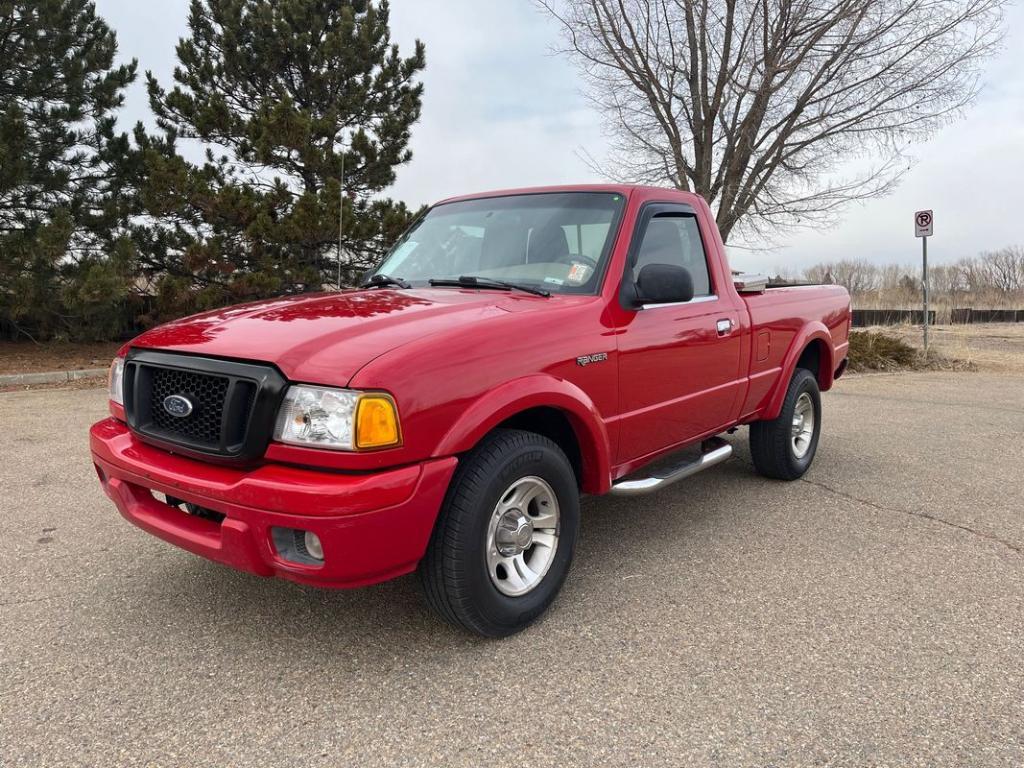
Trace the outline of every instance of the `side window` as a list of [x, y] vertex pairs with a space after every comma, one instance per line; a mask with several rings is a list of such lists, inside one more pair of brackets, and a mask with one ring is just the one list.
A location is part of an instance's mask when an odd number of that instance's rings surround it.
[[654, 263], [675, 265], [687, 268], [693, 279], [695, 297], [711, 295], [711, 288], [708, 266], [699, 231], [699, 227], [695, 217], [690, 215], [663, 215], [652, 218], [647, 225], [634, 267], [634, 278], [643, 266]]

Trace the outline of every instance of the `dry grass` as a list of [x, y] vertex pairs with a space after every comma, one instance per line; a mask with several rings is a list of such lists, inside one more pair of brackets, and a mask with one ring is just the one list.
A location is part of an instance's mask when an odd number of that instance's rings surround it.
[[107, 367], [121, 344], [117, 342], [85, 343], [54, 343], [10, 342], [4, 341], [0, 343], [0, 374], [11, 374], [37, 372], [61, 371]]
[[4, 386], [0, 387], [0, 393], [33, 390], [66, 389], [80, 390], [102, 388], [106, 388], [108, 384], [106, 377], [92, 377], [66, 382], [58, 382], [42, 384], [16, 385]]
[[[931, 348], [945, 357], [969, 362], [979, 370], [1000, 373], [1024, 374], [1024, 323], [987, 323], [985, 324], [947, 325], [935, 326], [929, 329]], [[883, 331], [919, 348], [922, 343], [922, 329], [918, 326], [900, 325], [887, 328]]]

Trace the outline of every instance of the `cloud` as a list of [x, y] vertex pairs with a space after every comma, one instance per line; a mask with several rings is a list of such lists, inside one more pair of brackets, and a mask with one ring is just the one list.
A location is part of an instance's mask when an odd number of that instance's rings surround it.
[[[599, 158], [605, 149], [600, 119], [584, 97], [573, 63], [550, 52], [558, 40], [556, 26], [528, 0], [391, 0], [393, 38], [408, 52], [417, 37], [427, 45], [423, 117], [413, 132], [413, 162], [400, 169], [392, 194], [415, 205], [466, 192], [530, 185], [599, 181], [579, 155], [584, 150]], [[799, 268], [825, 259], [864, 258], [877, 263], [914, 263], [919, 257], [919, 242], [913, 238], [912, 213], [919, 208], [935, 209], [936, 235], [929, 244], [929, 256], [941, 262], [1024, 241], [1020, 228], [1024, 172], [1024, 7], [1016, 6], [1008, 13], [1008, 36], [1003, 54], [989, 66], [985, 91], [967, 116], [912, 152], [918, 161], [891, 196], [849, 208], [842, 222], [829, 231], [798, 231], [784, 236], [779, 247], [768, 251], [732, 250], [734, 265], [748, 269]], [[170, 83], [175, 60], [174, 46], [187, 29], [187, 1], [97, 0], [98, 9], [118, 32], [123, 58], [138, 57], [141, 69], [152, 69], [164, 85]], [[144, 90], [138, 83], [129, 95], [125, 121], [149, 120]]]
[[576, 72], [568, 62], [551, 54], [550, 49], [557, 41], [557, 29], [527, 0], [482, 3], [477, 0], [453, 0], [444, 3], [441, 14], [436, 3], [397, 0], [392, 3], [392, 30], [396, 40], [407, 49], [417, 37], [427, 46], [427, 64], [422, 122], [413, 131], [413, 162], [399, 171], [395, 193], [415, 203], [429, 202], [454, 194], [490, 189], [597, 180], [580, 157], [581, 148], [603, 147], [599, 120], [580, 93]]
[[125, 129], [140, 121], [153, 126], [146, 95], [144, 73], [151, 69], [165, 87], [170, 85], [176, 60], [175, 47], [179, 39], [187, 33], [188, 0], [162, 0], [158, 2], [140, 2], [136, 0], [96, 0], [97, 13], [117, 32], [119, 57], [123, 61], [138, 59], [140, 74], [138, 80], [127, 92], [125, 109], [119, 117], [119, 122]]

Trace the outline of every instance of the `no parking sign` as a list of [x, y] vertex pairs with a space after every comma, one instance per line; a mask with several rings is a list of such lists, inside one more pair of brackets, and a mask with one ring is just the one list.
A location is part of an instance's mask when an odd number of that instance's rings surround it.
[[915, 228], [915, 237], [930, 237], [933, 233], [933, 214], [932, 210], [917, 211], [914, 216]]

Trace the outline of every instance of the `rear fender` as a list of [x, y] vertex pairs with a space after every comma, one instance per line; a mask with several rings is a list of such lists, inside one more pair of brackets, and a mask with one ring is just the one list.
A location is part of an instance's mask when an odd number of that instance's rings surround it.
[[833, 384], [834, 368], [833, 362], [835, 353], [831, 335], [825, 325], [818, 320], [805, 325], [790, 346], [783, 363], [782, 370], [766, 409], [759, 417], [764, 420], [771, 420], [777, 418], [781, 411], [789, 385], [800, 357], [810, 343], [821, 340], [824, 351], [816, 376], [821, 391], [829, 390]]
[[604, 422], [593, 403], [583, 390], [568, 381], [541, 374], [510, 381], [480, 397], [463, 411], [462, 415], [442, 439], [436, 455], [441, 456], [463, 453], [471, 449], [486, 435], [501, 423], [521, 412], [538, 407], [553, 407], [564, 413], [572, 427], [579, 446], [582, 463], [582, 490], [588, 493], [599, 494], [609, 491], [611, 483], [610, 459], [611, 453], [609, 439]]

